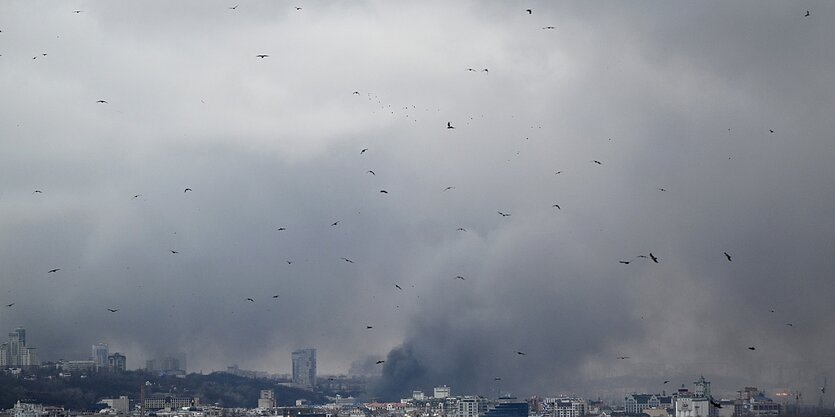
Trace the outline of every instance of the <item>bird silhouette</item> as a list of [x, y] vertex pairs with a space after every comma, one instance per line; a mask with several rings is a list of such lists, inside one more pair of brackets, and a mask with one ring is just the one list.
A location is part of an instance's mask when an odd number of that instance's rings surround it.
[[367, 150], [368, 152], [368, 148], [363, 148], [360, 153], [361, 155], [365, 153]]
[[338, 220], [331, 224], [331, 226], [337, 226], [341, 221], [342, 220]]
[[11, 304], [7, 304], [6, 307], [11, 307], [16, 304], [14, 303], [9, 303]]
[[46, 273], [53, 273], [57, 272], [61, 270], [60, 268], [54, 268], [56, 269], [51, 269]]
[[259, 54], [255, 56], [262, 59], [268, 57], [270, 56], [267, 54]]
[[183, 192], [185, 193], [190, 191], [194, 191], [190, 188], [185, 188]]
[[462, 276], [459, 275], [455, 277], [457, 279], [464, 280], [466, 279]]
[[294, 262], [290, 260], [286, 260], [286, 262], [289, 266], [290, 265]]
[[455, 127], [451, 125], [451, 122], [448, 122], [447, 125], [447, 129], [455, 129]]
[[281, 227], [277, 228], [277, 231], [283, 231], [288, 230], [284, 227]]
[[769, 129], [769, 132], [773, 134], [774, 132], [775, 134], [775, 131], [771, 129]]
[[369, 173], [375, 176], [376, 176], [376, 173], [372, 170], [368, 170], [367, 173]]
[[660, 187], [659, 187], [658, 186], [657, 190], [664, 192], [668, 191], [664, 188]]
[[108, 101], [101, 99], [99, 100], [97, 100], [96, 103], [107, 104], [108, 104]]
[[532, 14], [532, 9], [527, 9], [525, 10], [529, 15]]
[[471, 72], [475, 72], [476, 70], [472, 68], [467, 68], [467, 71]]
[[481, 70], [483, 71], [482, 72], [490, 73], [488, 72], [490, 71], [486, 68]]
[[709, 397], [709, 401], [711, 405], [717, 408], [722, 408], [722, 407], [721, 403], [718, 402], [713, 399], [712, 397], [713, 396]]
[[451, 190], [456, 188], [453, 186], [448, 186], [444, 188], [443, 191], [446, 191]]
[[810, 11], [808, 10], [806, 10], [806, 12], [804, 16], [807, 17], [811, 16], [810, 15]]
[[592, 162], [599, 165], [602, 165], [602, 162], [598, 160], [593, 160]]
[[622, 264], [624, 264], [628, 265], [633, 261], [629, 261], [619, 260], [618, 262]]
[[554, 175], [558, 175], [564, 172], [560, 170], [561, 171], [556, 171]]
[[504, 217], [507, 217], [512, 215], [509, 213], [504, 213], [500, 211], [497, 212], [497, 213]]
[[380, 360], [376, 361], [376, 364], [381, 364], [385, 362], [385, 360]]
[[352, 263], [352, 264], [355, 262], [347, 258], [343, 257], [339, 258], [341, 259], [348, 263]]
[[175, 250], [171, 250], [169, 251], [173, 254], [179, 254], [180, 252]]
[[554, 204], [553, 206], [552, 204], [552, 207], [557, 208], [559, 210], [561, 210], [561, 208], [558, 204]]
[[354, 91], [353, 90], [352, 95], [358, 95], [361, 93], [358, 91]]
[[237, 7], [240, 5], [236, 4], [235, 6], [231, 7], [229, 7], [230, 10], [234, 10], [238, 8]]
[[502, 378], [500, 377], [494, 377], [494, 381], [501, 381]]
[[732, 257], [727, 252], [723, 252], [725, 256], [729, 262], [732, 261]]
[[295, 7], [295, 10], [299, 11], [302, 10], [302, 7]]
[[631, 357], [627, 356], [620, 356], [618, 357], [617, 358], [617, 359], [622, 360], [628, 359]]
[[388, 191], [386, 190], [380, 190], [379, 192], [384, 194], [388, 194]]
[[402, 290], [402, 287], [397, 284], [395, 284], [395, 287], [400, 290]]
[[142, 194], [137, 194], [133, 196], [132, 199], [135, 199], [142, 196]]
[[787, 326], [792, 327], [793, 327], [793, 323], [786, 323]]
[[120, 310], [118, 309], [107, 308], [108, 311], [112, 313], [114, 313]]
[[553, 30], [556, 28], [553, 26], [547, 26], [542, 28], [544, 30]]
[[753, 346], [749, 346], [748, 349], [752, 351], [756, 350], [757, 349]]
[[460, 227], [455, 230], [458, 231], [466, 232], [466, 229], [465, 229], [461, 227]]
[[35, 190], [34, 189], [33, 194], [37, 194], [35, 193], [40, 194], [44, 192], [41, 190]]
[[520, 351], [516, 351], [516, 354], [519, 355], [524, 356], [528, 354], [525, 353]]
[[367, 324], [366, 329], [371, 329], [374, 327], [372, 326], [368, 326]]
[[664, 383], [662, 384], [666, 384], [670, 382], [669, 380], [666, 380], [662, 382]]
[[73, 10], [72, 13], [78, 14], [84, 11], [82, 10]]
[[649, 253], [649, 256], [654, 263], [659, 263], [657, 257], [651, 253]]
[[255, 302], [256, 301], [252, 298], [248, 298], [250, 297], [246, 298], [246, 300], [251, 302]]
[[279, 298], [279, 295], [277, 294], [275, 295], [273, 295], [272, 298], [275, 299]]

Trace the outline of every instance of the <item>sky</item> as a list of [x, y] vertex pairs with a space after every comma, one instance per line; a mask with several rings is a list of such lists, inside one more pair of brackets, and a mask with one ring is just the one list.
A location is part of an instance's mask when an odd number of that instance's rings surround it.
[[574, 394], [591, 397], [675, 388], [705, 375], [717, 392], [730, 394], [744, 386], [804, 393], [804, 401], [817, 402], [823, 377], [832, 376], [835, 345], [835, 163], [835, 70], [835, 5], [823, 1], [714, 3], [490, 1], [267, 1], [79, 2], [11, 1], [0, 3], [0, 314], [0, 333], [23, 325], [42, 360], [85, 359], [99, 341], [126, 355], [131, 369], [156, 356], [187, 352], [189, 371], [211, 372], [237, 363], [241, 368], [288, 373], [293, 349], [316, 347], [319, 372], [383, 374], [371, 393], [385, 399], [447, 383], [455, 393]]

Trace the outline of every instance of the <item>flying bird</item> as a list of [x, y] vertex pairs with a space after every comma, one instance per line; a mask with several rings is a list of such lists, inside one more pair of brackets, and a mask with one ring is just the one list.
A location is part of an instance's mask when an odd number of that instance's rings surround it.
[[773, 134], [774, 132], [775, 134], [775, 131], [771, 129], [769, 129], [769, 132]]
[[190, 188], [185, 188], [184, 191], [184, 193], [191, 191], [194, 191]]
[[806, 10], [806, 12], [804, 16], [805, 17], [809, 17], [810, 15], [810, 11], [808, 10]]
[[500, 211], [497, 212], [497, 213], [504, 217], [507, 217], [512, 215], [509, 213], [504, 213]]
[[366, 329], [371, 329], [374, 327], [372, 326], [368, 326], [367, 324]]
[[462, 276], [459, 275], [455, 277], [457, 279], [464, 280], [466, 279]]
[[792, 327], [793, 327], [793, 324], [791, 323], [786, 323], [787, 326]]
[[11, 304], [7, 304], [6, 307], [11, 307], [16, 303], [9, 303]]
[[174, 250], [170, 250], [171, 253], [174, 254], [179, 254], [179, 251]]
[[281, 227], [277, 228], [277, 231], [284, 231], [287, 229], [284, 227]]
[[376, 176], [376, 173], [372, 170], [368, 170], [367, 173], [369, 173], [375, 176]]
[[78, 14], [84, 11], [82, 10], [73, 10], [72, 13]]
[[448, 122], [447, 125], [447, 129], [455, 129], [455, 127], [451, 125], [451, 122]]
[[267, 54], [259, 54], [255, 56], [262, 59], [268, 57], [270, 56]]
[[451, 190], [456, 188], [453, 186], [448, 186], [444, 188], [443, 191], [446, 191]]
[[749, 346], [748, 349], [752, 351], [756, 350], [757, 349], [753, 346]]
[[486, 68], [482, 70], [482, 72], [486, 72], [489, 73], [489, 70]]
[[711, 397], [709, 397], [709, 400], [710, 404], [717, 408], [722, 408], [722, 404], [716, 401]]
[[628, 359], [631, 357], [627, 356], [620, 356], [618, 357], [617, 358], [617, 359], [622, 360]]
[[290, 264], [291, 266], [292, 262], [291, 260], [287, 260], [286, 262], [289, 266]]
[[458, 231], [466, 232], [466, 229], [465, 229], [461, 227], [460, 227], [455, 230]]
[[475, 72], [476, 70], [472, 68], [467, 68], [467, 71], [471, 72]]
[[252, 298], [246, 298], [246, 300], [251, 302], [255, 302], [256, 301]]
[[494, 377], [494, 381], [499, 381], [503, 378], [500, 377]]
[[355, 262], [347, 258], [343, 257], [339, 258], [341, 259], [348, 263], [353, 263]]
[[339, 224], [341, 220], [338, 220], [331, 224], [331, 226], [337, 226], [338, 224], [338, 222]]
[[279, 295], [277, 294], [275, 295], [273, 295], [272, 298], [275, 299], [279, 298]]
[[368, 148], [363, 148], [360, 153], [361, 155], [365, 153], [367, 150], [368, 152]]
[[529, 15], [532, 14], [532, 9], [527, 9], [525, 10]]
[[300, 7], [296, 6], [295, 9], [295, 10], [299, 11], [302, 10], [302, 7]]
[[556, 28], [553, 26], [547, 26], [542, 28], [544, 30], [553, 30]]
[[60, 268], [54, 268], [56, 269], [51, 269], [46, 273], [53, 273], [57, 272], [61, 270]]
[[132, 199], [135, 199], [142, 196], [142, 194], [137, 194], [133, 196]]
[[360, 93], [359, 91], [355, 91], [351, 94], [354, 95], [359, 95]]
[[40, 190], [35, 190], [34, 189], [33, 194], [34, 194], [38, 193], [36, 194], [44, 193]]
[[664, 383], [662, 384], [666, 384], [670, 382], [669, 380], [666, 380], [662, 382]]
[[108, 311], [112, 313], [114, 313], [120, 310], [118, 309], [107, 308]]
[[727, 252], [723, 252], [725, 256], [729, 262], [732, 261], [732, 257]]
[[380, 190], [379, 192], [384, 194], [388, 194], [388, 191], [383, 189], [384, 190]]
[[108, 104], [108, 101], [101, 99], [99, 100], [97, 100], [96, 103], [104, 104]]
[[238, 8], [237, 7], [240, 5], [236, 4], [235, 6], [231, 7], [229, 7], [230, 10], [234, 10]]
[[658, 263], [658, 258], [654, 255], [651, 253], [649, 253], [649, 256], [654, 263]]
[[402, 287], [397, 284], [395, 284], [395, 287], [400, 290], [402, 290]]
[[520, 351], [516, 351], [517, 356], [518, 355], [524, 356], [527, 354], [525, 353]]
[[558, 209], [559, 210], [561, 210], [561, 208], [558, 204], [555, 204], [551, 206], [554, 207]]
[[628, 261], [620, 260], [618, 262], [622, 264], [628, 265], [633, 261]]
[[376, 361], [376, 364], [381, 364], [385, 362], [385, 360], [380, 360]]
[[561, 171], [556, 171], [554, 175], [558, 175], [564, 172], [560, 170]]
[[659, 187], [658, 186], [657, 190], [664, 192], [668, 191], [664, 188], [660, 187]]
[[593, 163], [600, 165], [602, 165], [602, 162], [598, 160], [592, 160]]

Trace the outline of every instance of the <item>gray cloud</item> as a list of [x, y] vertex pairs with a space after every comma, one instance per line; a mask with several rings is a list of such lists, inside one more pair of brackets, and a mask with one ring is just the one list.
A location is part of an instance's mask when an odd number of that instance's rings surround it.
[[[831, 6], [745, 3], [713, 8], [696, 5], [607, 5], [532, 3], [533, 15], [503, 3], [307, 3], [300, 10], [270, 2], [243, 4], [233, 12], [225, 2], [176, 4], [83, 4], [79, 15], [45, 3], [0, 5], [0, 90], [0, 269], [3, 304], [16, 303], [0, 315], [0, 329], [24, 324], [44, 359], [89, 356], [89, 345], [100, 340], [127, 354], [132, 368], [156, 353], [187, 351], [192, 369], [220, 369], [229, 364], [288, 373], [291, 350], [315, 345], [323, 372], [374, 370], [368, 358], [386, 358], [376, 395], [395, 398], [413, 389], [448, 383], [458, 392], [542, 394], [571, 390], [585, 395], [655, 388], [656, 378], [689, 380], [702, 372], [726, 392], [742, 384], [811, 391], [831, 367], [832, 220], [832, 60]], [[642, 258], [627, 266], [617, 262], [651, 252], [661, 257], [659, 265]]]

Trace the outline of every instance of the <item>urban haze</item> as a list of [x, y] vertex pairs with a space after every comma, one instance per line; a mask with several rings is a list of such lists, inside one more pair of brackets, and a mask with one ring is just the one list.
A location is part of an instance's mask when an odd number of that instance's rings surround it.
[[835, 5], [827, 2], [735, 2], [731, 3], [486, 1], [241, 2], [80, 2], [10, 1], [0, 5], [0, 333], [23, 326], [41, 361], [89, 357], [91, 344], [103, 342], [126, 356], [128, 369], [144, 368], [147, 359], [186, 353], [190, 372], [209, 372], [230, 366], [289, 374], [294, 350], [316, 348], [319, 374], [381, 375], [370, 394], [389, 399], [447, 383], [462, 392], [488, 395], [500, 391], [522, 396], [560, 392], [587, 396], [660, 391], [666, 379], [675, 387], [707, 375], [715, 392], [732, 392], [742, 386], [805, 392], [813, 402], [825, 377], [833, 376], [835, 344], [835, 117]]

